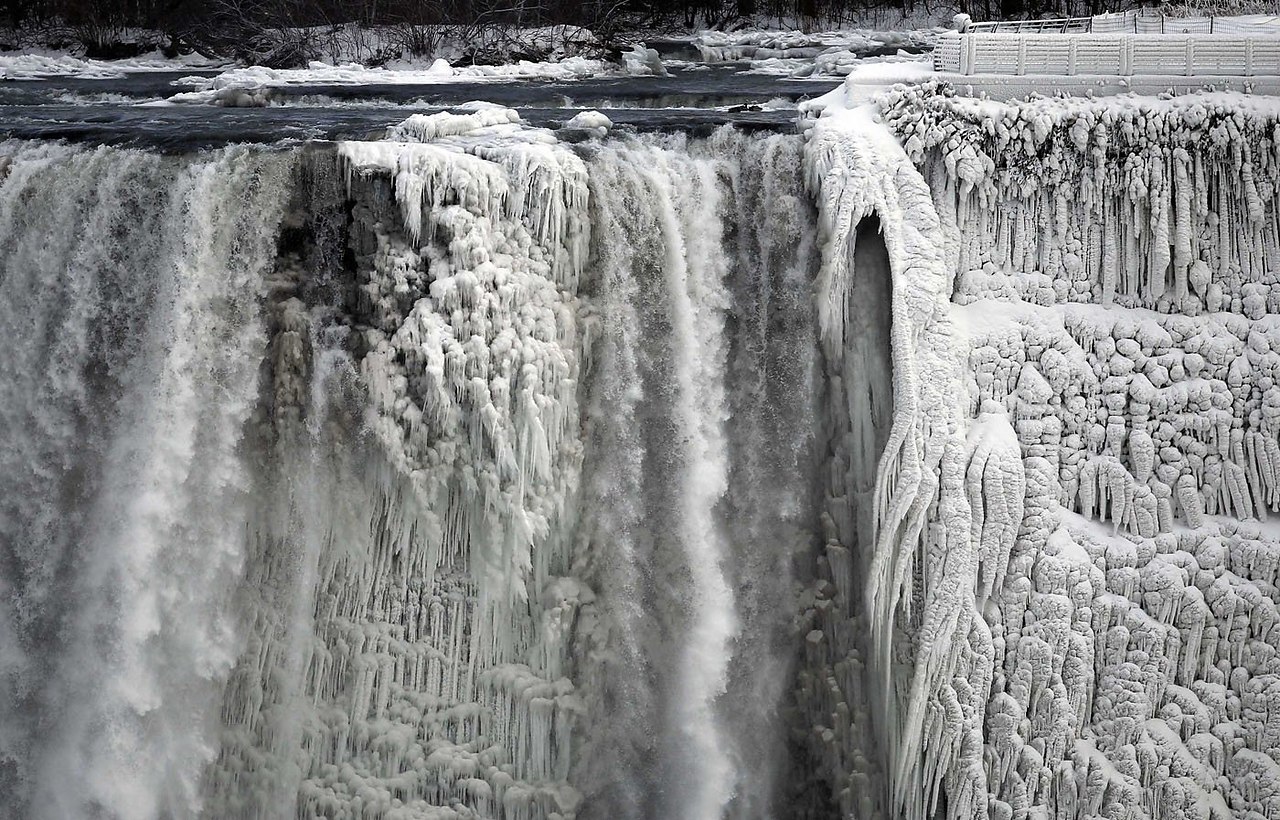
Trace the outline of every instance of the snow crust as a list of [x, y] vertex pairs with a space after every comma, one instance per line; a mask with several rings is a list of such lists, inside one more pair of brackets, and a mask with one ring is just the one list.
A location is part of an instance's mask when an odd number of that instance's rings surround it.
[[271, 100], [270, 89], [303, 85], [415, 85], [463, 82], [538, 80], [550, 82], [569, 81], [605, 75], [652, 74], [655, 70], [652, 65], [645, 63], [626, 64], [622, 67], [604, 60], [581, 57], [570, 57], [554, 62], [534, 62], [526, 61], [490, 66], [452, 66], [443, 58], [421, 67], [408, 66], [370, 68], [358, 63], [332, 64], [316, 61], [301, 69], [275, 69], [257, 66], [230, 69], [212, 77], [191, 76], [179, 79], [174, 84], [194, 89], [170, 96], [169, 102], [184, 104], [211, 104], [243, 107], [268, 105]]

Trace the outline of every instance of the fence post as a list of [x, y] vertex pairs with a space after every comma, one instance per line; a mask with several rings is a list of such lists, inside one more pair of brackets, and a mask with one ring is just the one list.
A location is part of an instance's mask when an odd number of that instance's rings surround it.
[[1120, 74], [1127, 77], [1133, 73], [1133, 48], [1134, 38], [1130, 37], [1124, 37], [1121, 45], [1120, 66]]
[[1185, 61], [1186, 61], [1185, 72], [1185, 76], [1192, 76], [1193, 72], [1195, 55], [1195, 42], [1193, 36], [1187, 36], [1185, 50], [1186, 48]]
[[1254, 42], [1251, 38], [1245, 41], [1245, 76], [1249, 77], [1253, 76], [1254, 70], [1253, 60]]
[[1077, 40], [1073, 38], [1069, 41], [1068, 48], [1068, 75], [1074, 76], [1076, 74]]
[[1019, 38], [1018, 45], [1017, 75], [1024, 75], [1026, 66], [1026, 38]]

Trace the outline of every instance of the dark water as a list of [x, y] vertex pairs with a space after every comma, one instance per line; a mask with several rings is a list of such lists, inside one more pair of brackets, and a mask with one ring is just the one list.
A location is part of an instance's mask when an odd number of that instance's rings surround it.
[[174, 82], [200, 72], [134, 74], [122, 79], [93, 80], [62, 77], [36, 81], [0, 82], [0, 135], [23, 138], [55, 138], [95, 143], [142, 145], [177, 151], [242, 142], [370, 137], [413, 113], [442, 110], [478, 99], [518, 109], [528, 123], [556, 128], [583, 108], [601, 110], [617, 125], [639, 131], [684, 131], [700, 135], [728, 122], [747, 129], [788, 130], [794, 126], [797, 102], [824, 94], [839, 84], [839, 78], [797, 79], [748, 73], [742, 64], [722, 64], [692, 68], [672, 67], [670, 77], [606, 77], [564, 82], [533, 80], [405, 85], [302, 85], [272, 90], [271, 105], [260, 108], [225, 108], [212, 105], [161, 104], [161, 100], [191, 88]]

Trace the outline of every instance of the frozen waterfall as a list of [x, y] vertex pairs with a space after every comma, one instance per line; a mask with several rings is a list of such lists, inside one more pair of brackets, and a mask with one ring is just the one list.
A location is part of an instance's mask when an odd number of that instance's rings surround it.
[[976, 103], [943, 86], [915, 86], [867, 101], [851, 86], [806, 106], [799, 133], [625, 134], [592, 112], [554, 132], [487, 103], [408, 119], [377, 140], [218, 149], [179, 157], [119, 148], [0, 142], [0, 590], [0, 812], [33, 819], [319, 818], [375, 820], [775, 820], [1280, 819], [1280, 365], [1280, 111], [1245, 96], [1199, 95], [1147, 103], [1095, 100]]
[[798, 590], [808, 576], [818, 527], [820, 369], [811, 293], [818, 255], [798, 136], [623, 137], [570, 146], [499, 108], [409, 119], [384, 141], [280, 151], [233, 149], [181, 159], [125, 150], [10, 144], [3, 183], [4, 320], [17, 343], [5, 356], [6, 469], [0, 782], [31, 817], [288, 817], [293, 816], [751, 818], [781, 813], [791, 793]]

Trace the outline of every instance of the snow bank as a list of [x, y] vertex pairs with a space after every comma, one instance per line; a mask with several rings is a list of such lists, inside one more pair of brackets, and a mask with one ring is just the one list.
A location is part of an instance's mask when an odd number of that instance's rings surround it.
[[225, 61], [209, 60], [195, 54], [172, 59], [164, 57], [158, 52], [149, 56], [120, 60], [101, 60], [85, 59], [52, 52], [8, 53], [0, 52], [0, 80], [32, 80], [56, 76], [76, 77], [82, 79], [118, 79], [130, 73], [157, 72], [175, 72], [200, 68], [215, 68], [225, 65]]

